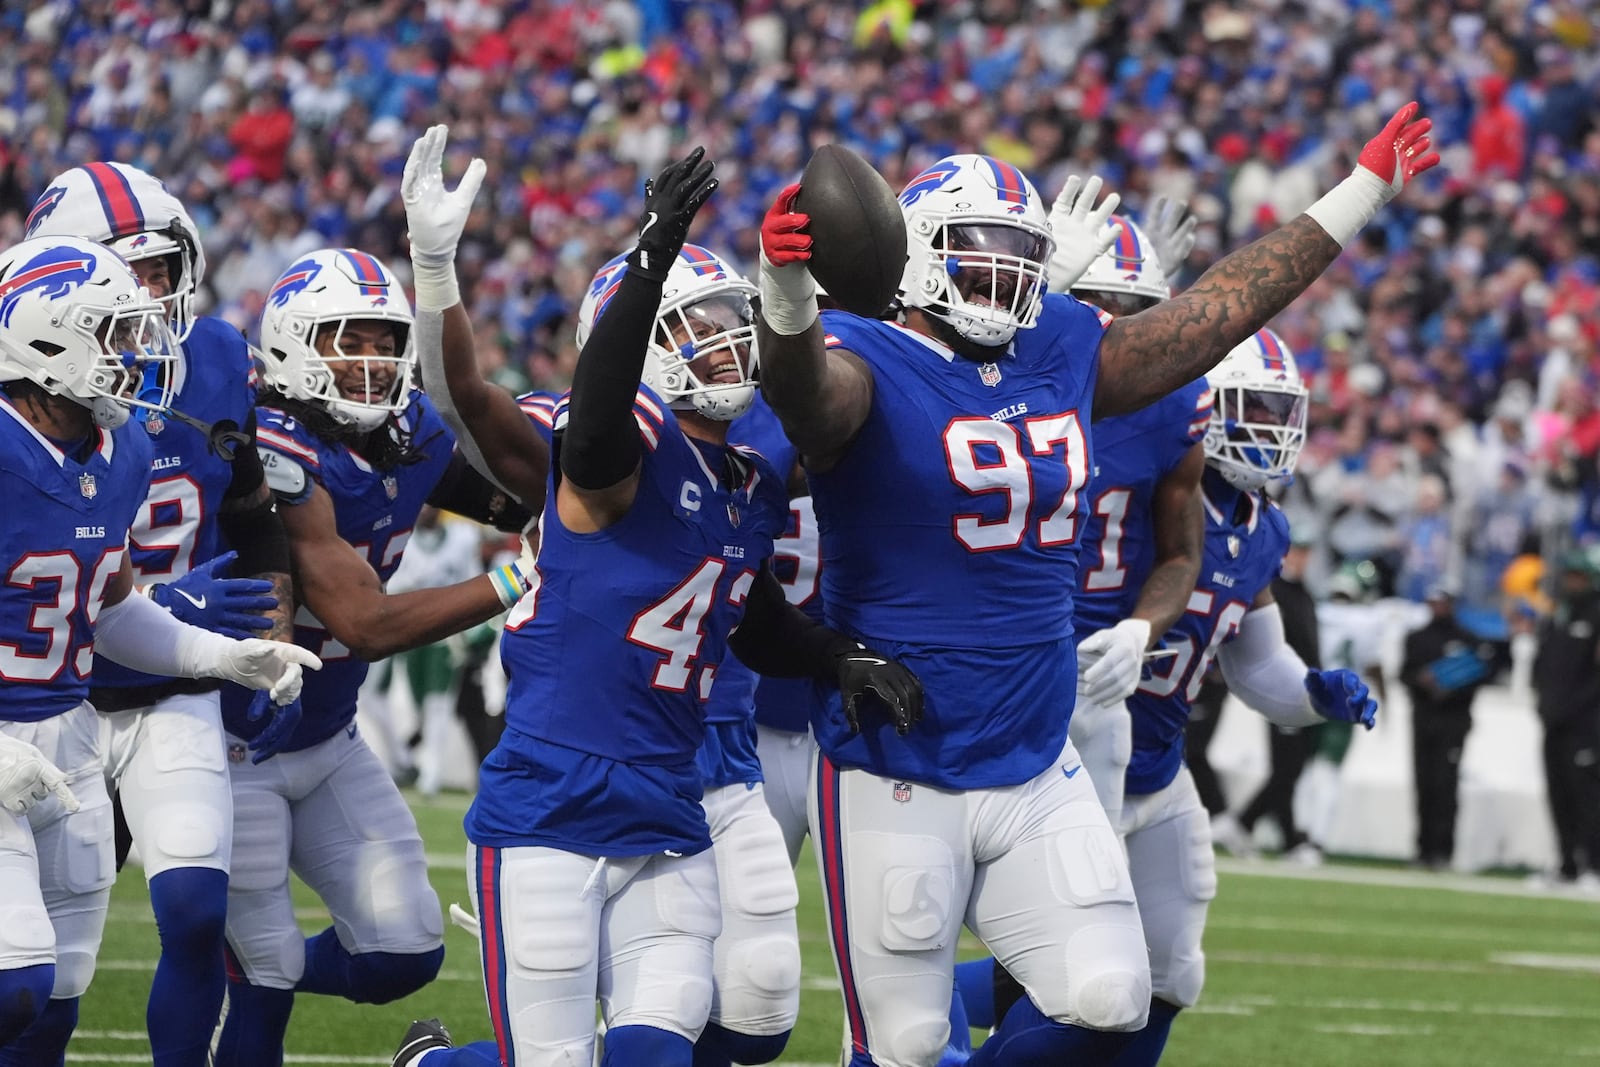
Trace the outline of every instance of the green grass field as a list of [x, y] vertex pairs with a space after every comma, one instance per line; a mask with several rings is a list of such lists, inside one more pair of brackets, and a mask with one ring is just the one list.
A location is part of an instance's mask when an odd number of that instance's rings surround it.
[[[1268, 862], [1226, 862], [1206, 938], [1210, 974], [1202, 1004], [1179, 1019], [1163, 1063], [1178, 1067], [1293, 1064], [1297, 1067], [1439, 1067], [1600, 1063], [1600, 901], [1528, 895], [1512, 880], [1429, 876], [1375, 867], [1336, 866], [1310, 873]], [[385, 1064], [412, 1017], [438, 1015], [461, 1041], [490, 1037], [474, 939], [450, 926], [444, 972], [435, 984], [405, 1002], [367, 1008], [313, 996], [299, 1000], [288, 1036], [288, 1062], [298, 1064]], [[143, 882], [131, 867], [115, 890], [97, 977], [82, 1007], [80, 1030], [69, 1051], [68, 1063], [148, 1063], [142, 1016], [157, 945]], [[806, 858], [800, 868], [802, 942], [805, 971], [801, 1018], [782, 1064], [836, 1063], [841, 1006], [821, 919], [815, 866]], [[416, 806], [441, 901], [466, 901], [460, 821], [466, 802], [455, 797]], [[300, 886], [301, 919], [308, 933], [326, 926], [326, 916], [313, 896]], [[978, 944], [967, 938], [963, 955], [978, 954]]]

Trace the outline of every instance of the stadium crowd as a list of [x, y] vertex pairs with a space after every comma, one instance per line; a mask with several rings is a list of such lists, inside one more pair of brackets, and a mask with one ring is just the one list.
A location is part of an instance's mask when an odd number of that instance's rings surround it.
[[8, 9], [0, 52], [0, 243], [17, 240], [27, 208], [51, 175], [87, 159], [126, 159], [163, 178], [193, 211], [207, 240], [210, 311], [251, 331], [266, 288], [299, 253], [341, 243], [369, 249], [406, 276], [400, 171], [411, 142], [430, 122], [450, 121], [452, 167], [478, 153], [489, 161], [488, 187], [461, 246], [461, 279], [487, 367], [513, 390], [564, 384], [574, 362], [573, 317], [592, 268], [630, 238], [632, 194], [678, 144], [703, 143], [721, 161], [722, 191], [705, 215], [703, 239], [751, 270], [762, 209], [820, 142], [841, 141], [867, 156], [894, 185], [946, 152], [981, 151], [1017, 164], [1051, 197], [1069, 174], [1100, 173], [1135, 212], [1155, 194], [1185, 198], [1203, 221], [1186, 276], [1304, 208], [1346, 168], [1365, 130], [1411, 97], [1433, 116], [1444, 162], [1277, 322], [1313, 386], [1312, 429], [1289, 513], [1327, 535], [1312, 578], [1319, 588], [1343, 560], [1375, 560], [1383, 589], [1418, 599], [1441, 577], [1461, 585], [1470, 606], [1497, 609], [1500, 573], [1543, 531], [1550, 559], [1572, 534], [1600, 536], [1594, 358], [1600, 345], [1600, 71], [1594, 11], [1584, 0], [1162, 2], [1130, 7], [1054, 2], [850, 3], [768, 0], [741, 3], [394, 0], [347, 9], [301, 0], [56, 2]]

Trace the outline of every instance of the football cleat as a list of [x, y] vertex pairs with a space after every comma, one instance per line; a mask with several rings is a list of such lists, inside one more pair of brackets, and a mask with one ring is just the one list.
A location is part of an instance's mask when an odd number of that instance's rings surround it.
[[417, 1067], [427, 1052], [452, 1047], [450, 1033], [437, 1018], [414, 1021], [404, 1036], [402, 1043], [392, 1060], [392, 1067]]

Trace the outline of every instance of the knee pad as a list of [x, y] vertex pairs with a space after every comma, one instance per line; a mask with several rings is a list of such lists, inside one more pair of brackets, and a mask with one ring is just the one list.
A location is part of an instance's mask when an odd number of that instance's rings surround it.
[[47, 1005], [54, 982], [54, 967], [51, 963], [30, 966], [0, 971], [0, 1049], [5, 1048], [36, 1021]]
[[1152, 986], [1154, 995], [1180, 1008], [1192, 1007], [1197, 1003], [1204, 986], [1205, 976], [1205, 955], [1196, 944], [1191, 950], [1175, 954], [1168, 963], [1164, 974], [1153, 974]]
[[773, 936], [749, 940], [732, 948], [728, 956], [733, 972], [762, 993], [769, 995], [783, 995], [798, 991], [801, 974], [801, 960], [797, 941], [790, 937]]
[[1095, 1030], [1132, 1032], [1141, 1029], [1147, 1021], [1151, 992], [1151, 983], [1148, 970], [1107, 970], [1091, 974], [1080, 981], [1071, 978], [1073, 1018], [1067, 1020]]
[[899, 1027], [893, 1034], [874, 1034], [872, 1052], [874, 1059], [901, 1064], [936, 1064], [948, 1045], [950, 1033], [950, 1021], [947, 1013], [926, 1016], [910, 1017], [897, 1021]]
[[[419, 840], [413, 852], [408, 848], [373, 865], [367, 877], [369, 903], [373, 926], [370, 935], [376, 939], [377, 945], [362, 944], [363, 948], [382, 946], [385, 951], [412, 953], [427, 951], [439, 944], [443, 937], [442, 908], [428, 878], [426, 865]], [[360, 934], [361, 941], [368, 935]]]
[[441, 967], [445, 950], [441, 946], [433, 951], [416, 954], [402, 954], [378, 952], [358, 954], [351, 957], [351, 999], [356, 1003], [385, 1004], [414, 993], [433, 981]]

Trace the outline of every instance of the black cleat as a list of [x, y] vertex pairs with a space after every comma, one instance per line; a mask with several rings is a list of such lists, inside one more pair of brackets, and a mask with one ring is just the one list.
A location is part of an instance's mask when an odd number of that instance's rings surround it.
[[402, 1044], [392, 1059], [392, 1067], [415, 1067], [426, 1052], [452, 1047], [450, 1034], [438, 1019], [415, 1020], [404, 1036]]

